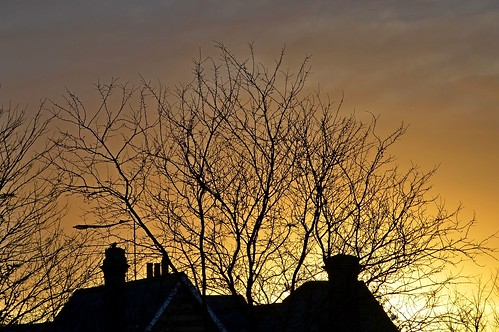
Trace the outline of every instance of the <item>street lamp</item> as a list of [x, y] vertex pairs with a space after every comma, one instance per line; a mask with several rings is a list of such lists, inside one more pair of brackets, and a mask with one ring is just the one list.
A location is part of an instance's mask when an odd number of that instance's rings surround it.
[[[101, 225], [93, 224], [90, 225], [86, 224], [78, 224], [74, 226], [72, 227], [77, 230], [96, 229], [108, 228], [112, 227], [125, 223], [129, 222], [131, 220], [119, 220], [118, 222], [114, 223]], [[133, 251], [134, 259], [134, 278], [136, 281], [137, 275], [137, 269], [136, 264], [137, 266], [136, 257], [136, 231], [135, 224], [134, 222], [133, 233], [133, 245], [134, 253]]]
[[72, 227], [78, 230], [93, 229], [104, 228], [108, 228], [121, 224], [128, 222], [130, 220], [119, 220], [118, 222], [110, 224], [98, 225], [94, 224], [90, 225], [86, 224], [78, 224]]

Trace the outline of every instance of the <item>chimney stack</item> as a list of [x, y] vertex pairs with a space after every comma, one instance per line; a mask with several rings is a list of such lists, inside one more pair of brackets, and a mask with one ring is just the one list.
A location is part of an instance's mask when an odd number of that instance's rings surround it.
[[328, 324], [327, 329], [333, 331], [350, 331], [355, 332], [360, 331], [359, 306], [358, 276], [361, 269], [358, 257], [350, 255], [340, 254], [329, 257], [324, 260], [325, 265], [325, 269], [328, 275], [330, 288], [329, 289], [330, 294], [328, 308], [329, 312], [328, 317], [340, 317], [343, 319], [328, 319]]
[[156, 278], [163, 277], [161, 276], [166, 276], [169, 274], [168, 269], [168, 261], [167, 259], [164, 255], [160, 263], [154, 263], [150, 262], [146, 263], [147, 279]]
[[125, 254], [125, 250], [116, 246], [116, 243], [113, 243], [105, 252], [105, 258], [101, 267], [103, 271], [105, 284], [106, 286], [110, 286], [112, 287], [124, 284], [125, 280], [126, 273], [129, 266], [126, 259]]
[[112, 243], [110, 247], [105, 250], [105, 258], [101, 267], [104, 273], [105, 288], [106, 292], [105, 303], [106, 303], [105, 314], [106, 331], [125, 331], [125, 296], [123, 290], [125, 283], [126, 272], [129, 266], [125, 256], [125, 250], [116, 246], [116, 243]]

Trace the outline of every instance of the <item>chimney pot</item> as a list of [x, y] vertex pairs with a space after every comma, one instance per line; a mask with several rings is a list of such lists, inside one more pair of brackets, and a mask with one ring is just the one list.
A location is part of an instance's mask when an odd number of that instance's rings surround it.
[[147, 263], [146, 265], [147, 273], [147, 277], [148, 279], [153, 278], [153, 263]]
[[154, 277], [157, 278], [161, 276], [161, 264], [159, 263], [154, 263]]
[[360, 273], [360, 269], [359, 258], [355, 256], [343, 254], [337, 254], [339, 255], [332, 256], [325, 259], [325, 269], [328, 275], [329, 280], [335, 284], [344, 285], [357, 281], [358, 275]]
[[168, 274], [168, 261], [167, 256], [163, 256], [161, 262], [161, 272], [163, 276], [169, 275]]
[[103, 271], [105, 284], [107, 286], [114, 286], [124, 284], [127, 270], [129, 266], [127, 262], [125, 254], [125, 250], [117, 247], [116, 243], [113, 243], [105, 252], [105, 258], [101, 267]]

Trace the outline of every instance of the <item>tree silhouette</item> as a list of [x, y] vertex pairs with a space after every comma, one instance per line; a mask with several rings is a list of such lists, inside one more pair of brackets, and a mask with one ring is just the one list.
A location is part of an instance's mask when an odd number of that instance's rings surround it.
[[[219, 57], [195, 60], [193, 81], [172, 89], [144, 80], [138, 88], [112, 80], [109, 84], [96, 84], [101, 100], [95, 111], [89, 111], [74, 92], [68, 92], [64, 102], [53, 104], [52, 113], [62, 122], [55, 164], [65, 173], [64, 181], [69, 192], [83, 195], [92, 205], [101, 223], [130, 218], [142, 229], [149, 240], [141, 245], [170, 258], [172, 267], [188, 272], [202, 293], [227, 293], [243, 295], [250, 305], [278, 301], [308, 280], [323, 277], [322, 263], [330, 256], [339, 253], [355, 255], [360, 259], [362, 279], [382, 302], [396, 296], [429, 298], [453, 278], [436, 279], [446, 266], [487, 251], [484, 242], [472, 242], [467, 235], [475, 220], [461, 221], [458, 209], [448, 211], [430, 191], [430, 181], [435, 169], [425, 172], [415, 166], [402, 170], [388, 151], [407, 130], [403, 125], [384, 136], [377, 132], [377, 117], [373, 116], [362, 122], [355, 114], [343, 114], [340, 102], [336, 104], [307, 86], [309, 72], [308, 57], [294, 72], [284, 69], [284, 49], [271, 68], [257, 62], [251, 46], [248, 59], [240, 60], [222, 44], [218, 44]], [[406, 321], [417, 322], [418, 317], [405, 317]]]
[[52, 145], [44, 143], [50, 119], [45, 117], [40, 111], [28, 120], [25, 112], [9, 105], [0, 107], [0, 326], [25, 322], [35, 322], [53, 317], [64, 304], [71, 292], [85, 284], [95, 270], [95, 261], [77, 258], [86, 251], [80, 247], [86, 239], [80, 236], [65, 236], [59, 224], [63, 211], [58, 203], [59, 191], [57, 185], [57, 175], [50, 170], [47, 158]]
[[492, 278], [485, 282], [481, 277], [473, 282], [473, 287], [467, 287], [467, 291], [464, 295], [462, 291], [454, 290], [447, 301], [447, 309], [444, 314], [445, 318], [445, 329], [454, 332], [472, 332], [495, 331], [499, 330], [499, 314], [497, 311], [496, 299], [499, 294], [499, 281], [497, 272]]

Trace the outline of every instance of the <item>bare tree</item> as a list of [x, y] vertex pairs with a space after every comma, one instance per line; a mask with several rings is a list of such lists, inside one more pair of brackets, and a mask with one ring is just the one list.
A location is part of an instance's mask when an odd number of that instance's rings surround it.
[[[414, 166], [402, 171], [388, 151], [406, 131], [404, 125], [383, 137], [376, 132], [377, 118], [373, 116], [370, 121], [363, 123], [352, 116], [344, 118], [328, 104], [323, 104], [318, 96], [315, 103], [309, 104], [306, 108], [313, 111], [298, 124], [301, 156], [296, 181], [300, 195], [294, 195], [299, 200], [293, 205], [301, 208], [298, 223], [302, 229], [302, 250], [299, 262], [305, 267], [307, 248], [313, 235], [322, 257], [312, 257], [312, 262], [325, 259], [335, 253], [350, 254], [359, 257], [361, 264], [361, 277], [375, 295], [384, 302], [392, 296], [417, 298], [428, 306], [437, 293], [451, 282], [456, 282], [461, 277], [442, 274], [447, 267], [457, 265], [464, 259], [471, 259], [476, 255], [488, 252], [484, 242], [474, 242], [466, 237], [475, 220], [462, 221], [459, 215], [460, 208], [450, 211], [446, 210], [439, 197], [431, 194], [431, 178], [436, 169], [425, 172]], [[419, 322], [426, 324], [429, 320], [428, 311], [419, 311], [415, 317], [405, 317], [405, 324]], [[292, 281], [294, 287], [299, 270], [295, 270]], [[416, 330], [421, 329], [421, 324], [410, 328]]]
[[[419, 297], [429, 302], [453, 277], [441, 278], [440, 272], [448, 265], [487, 251], [484, 242], [471, 242], [467, 235], [475, 220], [461, 221], [458, 209], [447, 211], [437, 196], [432, 195], [430, 181], [435, 170], [424, 172], [414, 165], [403, 171], [388, 152], [406, 131], [403, 125], [386, 135], [377, 133], [377, 117], [373, 116], [362, 122], [355, 114], [342, 115], [341, 102], [336, 105], [319, 93], [310, 90], [306, 84], [309, 73], [307, 57], [294, 73], [283, 68], [284, 50], [270, 68], [257, 61], [251, 47], [248, 59], [241, 60], [219, 43], [220, 57], [195, 60], [194, 78], [190, 83], [171, 89], [144, 80], [138, 89], [112, 81], [109, 85], [97, 84], [101, 104], [91, 113], [74, 93], [68, 93], [64, 103], [54, 104], [52, 111], [64, 124], [59, 145], [57, 165], [66, 172], [65, 181], [69, 192], [81, 194], [92, 203], [102, 220], [131, 218], [150, 240], [151, 247], [171, 260], [171, 265], [188, 272], [204, 295], [211, 292], [242, 294], [250, 305], [278, 301], [305, 281], [323, 277], [321, 266], [326, 258], [339, 252], [358, 256], [362, 266], [361, 278], [384, 303], [396, 296]], [[425, 316], [406, 317], [408, 328], [416, 329], [432, 319], [425, 311]]]
[[499, 280], [497, 274], [485, 283], [481, 277], [466, 285], [465, 290], [467, 292], [455, 290], [449, 297], [447, 307], [444, 313], [444, 325], [446, 330], [458, 332], [476, 332], [497, 331], [499, 325], [496, 301], [499, 294]]
[[85, 240], [80, 236], [67, 236], [63, 233], [60, 223], [63, 210], [58, 204], [59, 191], [57, 185], [57, 176], [49, 168], [46, 158], [51, 146], [44, 143], [50, 118], [45, 118], [40, 111], [28, 120], [25, 112], [9, 105], [0, 108], [0, 326], [25, 322], [33, 322], [53, 318], [74, 289], [81, 287], [92, 275], [93, 268], [84, 265], [88, 260], [78, 259], [83, 252], [80, 244]]
[[206, 290], [209, 278], [210, 289], [228, 288], [233, 294], [243, 293], [250, 304], [275, 300], [265, 289], [270, 283], [268, 278], [280, 278], [284, 272], [283, 260], [271, 266], [270, 262], [284, 258], [282, 251], [291, 233], [284, 203], [290, 187], [294, 165], [293, 137], [292, 125], [299, 113], [297, 96], [303, 88], [307, 72], [306, 61], [295, 77], [280, 72], [283, 53], [271, 70], [258, 64], [252, 53], [248, 62], [240, 62], [220, 44], [222, 64], [210, 59], [197, 61], [195, 65], [195, 79], [189, 84], [176, 89], [173, 93], [148, 86], [159, 105], [161, 130], [157, 140], [154, 158], [160, 177], [167, 179], [173, 185], [159, 205], [169, 207], [165, 214], [156, 216], [161, 220], [174, 219], [169, 230], [179, 235], [189, 250], [184, 250], [185, 258], [199, 257], [200, 266], [192, 266], [201, 273], [201, 289]]
[[[100, 97], [100, 103], [95, 110], [89, 112], [76, 94], [68, 91], [63, 103], [53, 103], [50, 110], [57, 120], [58, 138], [54, 140], [56, 148], [53, 152], [52, 164], [64, 173], [62, 180], [67, 193], [83, 197], [90, 206], [91, 213], [97, 218], [96, 222], [104, 224], [115, 222], [125, 232], [121, 232], [118, 226], [115, 235], [133, 243], [134, 247], [142, 243], [141, 249], [152, 250], [160, 254], [171, 268], [175, 270], [164, 247], [150, 229], [150, 217], [146, 208], [149, 200], [147, 188], [150, 182], [151, 166], [149, 154], [143, 151], [149, 151], [148, 132], [156, 122], [150, 124], [145, 112], [147, 106], [144, 101], [144, 95], [140, 89], [131, 88], [126, 84], [120, 85], [114, 79], [108, 84], [96, 83], [96, 89]], [[150, 241], [136, 241], [136, 238], [126, 238], [126, 231], [138, 227], [142, 230]], [[122, 222], [131, 219], [131, 223]], [[136, 263], [134, 269], [136, 275]]]

